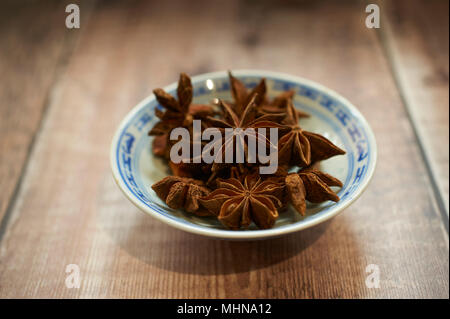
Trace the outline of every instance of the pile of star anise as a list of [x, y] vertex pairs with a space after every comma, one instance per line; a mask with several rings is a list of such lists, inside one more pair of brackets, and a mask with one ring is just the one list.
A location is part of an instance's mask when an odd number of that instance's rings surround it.
[[[310, 116], [296, 109], [293, 104], [294, 91], [286, 91], [271, 100], [267, 96], [265, 78], [252, 90], [248, 90], [242, 82], [229, 73], [233, 102], [219, 100], [209, 105], [192, 103], [193, 89], [189, 76], [181, 72], [176, 98], [161, 89], [155, 89], [154, 93], [163, 110], [157, 108], [155, 112], [159, 120], [148, 134], [154, 136], [152, 147], [154, 155], [163, 157], [173, 173], [151, 186], [157, 195], [172, 209], [183, 209], [187, 212], [201, 216], [216, 216], [225, 227], [232, 229], [246, 228], [253, 222], [261, 229], [271, 228], [280, 214], [291, 204], [299, 214], [304, 215], [306, 210], [306, 201], [317, 203], [329, 200], [336, 202], [340, 199], [330, 187], [335, 186], [342, 187], [342, 183], [334, 177], [319, 170], [317, 164], [321, 161], [346, 152], [322, 136], [302, 129], [299, 125], [299, 118]], [[171, 141], [169, 137], [172, 129], [182, 127], [192, 131], [192, 124], [195, 119], [201, 120], [203, 130], [209, 127], [218, 128], [223, 135], [225, 128], [278, 128], [278, 171], [270, 175], [259, 174], [259, 167], [263, 164], [246, 162], [234, 164], [215, 163], [175, 163], [170, 160], [170, 150], [176, 141]], [[233, 138], [222, 138], [222, 150], [233, 144]], [[258, 135], [248, 137], [258, 139]]]

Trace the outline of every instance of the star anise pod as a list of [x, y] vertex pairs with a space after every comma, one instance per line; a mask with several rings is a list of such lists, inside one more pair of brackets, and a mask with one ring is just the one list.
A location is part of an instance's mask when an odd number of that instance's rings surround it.
[[[208, 117], [211, 126], [218, 128], [222, 133], [223, 138], [216, 143], [221, 143], [220, 150], [216, 156], [217, 157], [212, 167], [212, 171], [215, 172], [228, 166], [219, 162], [218, 158], [222, 159], [227, 150], [232, 153], [237, 142], [238, 143], [243, 146], [244, 152], [243, 156], [244, 160], [248, 160], [247, 143], [251, 141], [255, 143], [256, 146], [258, 142], [265, 143], [270, 146], [271, 144], [269, 140], [262, 134], [258, 132], [258, 128], [277, 128], [282, 135], [286, 131], [290, 128], [279, 124], [275, 121], [279, 121], [285, 116], [281, 114], [272, 114], [257, 117], [257, 105], [253, 102], [257, 99], [255, 94], [244, 110], [243, 114], [239, 116], [233, 111], [232, 107], [222, 100], [219, 101], [219, 105], [222, 107], [224, 115], [224, 119]], [[226, 128], [230, 128], [234, 129], [234, 132], [239, 132], [243, 134], [233, 134], [232, 136], [228, 136], [224, 133]], [[253, 128], [254, 130], [244, 134], [242, 132], [248, 128]], [[208, 148], [205, 152], [211, 151]], [[242, 154], [233, 154], [237, 156]], [[215, 147], [215, 144], [210, 147]], [[238, 146], [236, 149], [240, 149]]]
[[[275, 183], [284, 184], [285, 184], [285, 179], [288, 174], [289, 167], [284, 165], [279, 165], [277, 170], [275, 173], [271, 174], [267, 174], [261, 175], [261, 178], [265, 181], [270, 181]], [[286, 188], [284, 187], [282, 191], [275, 194], [273, 195], [275, 196], [281, 201], [282, 205], [282, 206], [278, 211], [280, 212], [286, 209], [289, 199], [287, 195]], [[257, 171], [254, 173], [258, 173]]]
[[[288, 107], [290, 100], [291, 102], [296, 91], [290, 90], [281, 93], [270, 102], [261, 104], [258, 111], [261, 115], [270, 114], [275, 114], [282, 113], [288, 115]], [[295, 109], [298, 118], [310, 117], [308, 113]]]
[[155, 192], [170, 208], [175, 209], [184, 208], [185, 211], [201, 216], [211, 215], [208, 210], [202, 209], [199, 205], [199, 198], [207, 195], [211, 192], [204, 185], [202, 181], [197, 180], [190, 178], [175, 176], [168, 176], [152, 185], [152, 188]]
[[[260, 176], [258, 171], [259, 167], [258, 165], [245, 163], [245, 164], [240, 163], [230, 164], [223, 163], [223, 164], [219, 163], [220, 167], [218, 170], [213, 171], [210, 169], [209, 173], [209, 177], [206, 184], [209, 188], [213, 189], [217, 188], [217, 181], [232, 178], [238, 179], [239, 181], [243, 182], [246, 177], [250, 175], [256, 175]], [[210, 164], [212, 169], [212, 164]]]
[[336, 155], [345, 154], [345, 151], [336, 146], [330, 141], [321, 135], [303, 130], [298, 123], [298, 115], [291, 100], [288, 103], [288, 116], [286, 119], [291, 127], [291, 131], [280, 138], [279, 143], [279, 163], [304, 167], [318, 161], [324, 160]]
[[289, 199], [294, 208], [302, 215], [304, 215], [306, 210], [306, 200], [307, 200], [313, 203], [320, 203], [329, 200], [336, 202], [340, 200], [336, 193], [331, 190], [330, 186], [335, 186], [342, 187], [342, 183], [336, 178], [328, 174], [315, 169], [308, 168], [301, 170], [297, 173], [288, 174], [285, 179], [286, 191]]
[[193, 94], [193, 87], [189, 76], [181, 72], [178, 84], [177, 93], [178, 100], [166, 92], [162, 89], [158, 88], [153, 91], [159, 103], [165, 110], [155, 109], [155, 115], [160, 119], [149, 132], [148, 134], [154, 136], [152, 148], [155, 155], [168, 157], [171, 144], [169, 138], [171, 130], [177, 127], [191, 128], [194, 119], [202, 119], [214, 114], [213, 108], [209, 105], [197, 104], [192, 104]]
[[254, 102], [256, 106], [260, 106], [262, 104], [266, 101], [266, 92], [267, 90], [265, 80], [263, 77], [258, 84], [252, 90], [248, 90], [244, 84], [240, 80], [233, 76], [229, 70], [229, 76], [232, 96], [234, 101], [232, 105], [234, 111], [238, 116], [242, 115], [245, 109], [250, 102], [251, 99], [255, 96]]
[[195, 165], [192, 163], [184, 163], [182, 162], [178, 163], [174, 163], [173, 161], [169, 160], [168, 164], [170, 169], [172, 173], [172, 175], [180, 177], [191, 177], [191, 178], [197, 175], [201, 174], [201, 166], [199, 165]]
[[217, 214], [219, 219], [223, 225], [231, 229], [248, 228], [252, 221], [261, 229], [271, 228], [278, 217], [277, 207], [281, 206], [280, 200], [272, 194], [282, 191], [283, 185], [269, 181], [262, 181], [259, 177], [247, 176], [242, 183], [239, 179], [232, 178], [218, 182], [218, 188], [208, 195], [200, 199], [200, 203], [213, 214]]

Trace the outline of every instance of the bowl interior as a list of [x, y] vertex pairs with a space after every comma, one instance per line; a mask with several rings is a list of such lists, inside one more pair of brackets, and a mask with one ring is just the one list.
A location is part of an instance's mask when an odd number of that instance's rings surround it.
[[[298, 229], [301, 224], [312, 225], [333, 215], [345, 207], [359, 195], [373, 172], [376, 150], [372, 132], [362, 116], [351, 104], [334, 92], [306, 80], [264, 73], [235, 72], [234, 74], [250, 88], [254, 87], [262, 77], [266, 78], [269, 98], [273, 98], [284, 90], [292, 89], [296, 92], [294, 102], [297, 108], [311, 114], [309, 118], [300, 119], [301, 126], [306, 130], [321, 134], [346, 151], [345, 155], [333, 157], [321, 163], [322, 170], [340, 179], [344, 185], [341, 189], [335, 189], [342, 200], [338, 203], [328, 202], [308, 205], [306, 216], [301, 216], [291, 208], [287, 212], [281, 213], [273, 229], [294, 227]], [[188, 225], [195, 228], [224, 229], [216, 218], [200, 217], [178, 210], [173, 210], [157, 197], [151, 188], [153, 184], [171, 173], [163, 160], [152, 155], [150, 146], [152, 138], [146, 134], [158, 120], [154, 115], [154, 109], [159, 106], [153, 96], [140, 103], [127, 117], [122, 124], [113, 143], [112, 164], [119, 180], [119, 185], [133, 202], [145, 210], [159, 215], [180, 225]], [[225, 72], [193, 77], [194, 103], [208, 103], [215, 98], [231, 100], [229, 81]], [[165, 88], [171, 94], [176, 95], [176, 83]], [[252, 225], [250, 229], [236, 232], [265, 232]]]

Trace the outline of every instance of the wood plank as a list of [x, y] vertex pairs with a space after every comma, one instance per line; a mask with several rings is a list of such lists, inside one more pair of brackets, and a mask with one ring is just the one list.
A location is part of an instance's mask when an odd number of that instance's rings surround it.
[[0, 148], [1, 152], [0, 161], [0, 222], [3, 217], [11, 200], [19, 180], [33, 140], [38, 128], [49, 97], [49, 91], [54, 81], [64, 64], [62, 59], [68, 54], [70, 39], [67, 35], [64, 23], [64, 5], [53, 1], [30, 2], [25, 5], [21, 5], [16, 2], [6, 1], [0, 4], [0, 132]]
[[[302, 298], [433, 297], [448, 298], [448, 239], [434, 204], [424, 165], [410, 124], [375, 32], [364, 27], [365, 7], [361, 2], [284, 2], [281, 7], [269, 2], [228, 1], [226, 6], [212, 1], [140, 2], [131, 6], [116, 2], [100, 5], [90, 21], [57, 88], [34, 151], [8, 227], [0, 246], [0, 297], [43, 297], [216, 298]], [[150, 93], [152, 88], [172, 82], [182, 70], [192, 74], [223, 69], [245, 67], [287, 72], [316, 80], [338, 91], [355, 103], [372, 125], [379, 145], [378, 167], [374, 178], [365, 194], [341, 215], [327, 223], [283, 238], [254, 242], [233, 242], [213, 240], [175, 230], [143, 214], [125, 199], [111, 177], [108, 156], [109, 143], [118, 123], [134, 104]], [[65, 266], [76, 263], [80, 267], [81, 286], [78, 290], [65, 288]], [[366, 268], [370, 263], [380, 266], [380, 289], [366, 288]]]
[[440, 0], [426, 1], [419, 0], [411, 1], [386, 1], [381, 6], [386, 20], [381, 30], [385, 35], [385, 40], [389, 55], [392, 59], [392, 66], [395, 73], [407, 107], [422, 145], [425, 156], [429, 162], [431, 175], [436, 182], [436, 187], [445, 210], [448, 216], [449, 204], [449, 64], [449, 2]]

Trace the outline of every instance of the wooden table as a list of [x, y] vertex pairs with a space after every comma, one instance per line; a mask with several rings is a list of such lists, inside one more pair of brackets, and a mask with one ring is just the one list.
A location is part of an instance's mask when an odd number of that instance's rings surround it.
[[[0, 11], [0, 297], [103, 298], [329, 298], [449, 298], [448, 200], [449, 182], [448, 1], [385, 1], [381, 2], [381, 29], [365, 28], [365, 1], [280, 1], [226, 1], [206, 1], [77, 1], [81, 11], [81, 29], [66, 29], [64, 2], [50, 1], [22, 2], [15, 1], [1, 2]], [[180, 70], [193, 75], [205, 72], [240, 68], [253, 68], [284, 72], [309, 78], [336, 90], [353, 102], [367, 118], [376, 135], [379, 151], [376, 173], [366, 193], [342, 214], [325, 224], [280, 239], [252, 242], [232, 242], [208, 239], [174, 229], [142, 213], [129, 202], [114, 183], [109, 166], [109, 147], [113, 132], [132, 106], [151, 93], [152, 89], [175, 81]], [[81, 288], [66, 288], [66, 268], [71, 263], [80, 268]], [[370, 288], [365, 283], [372, 263], [379, 269], [380, 288]]]

